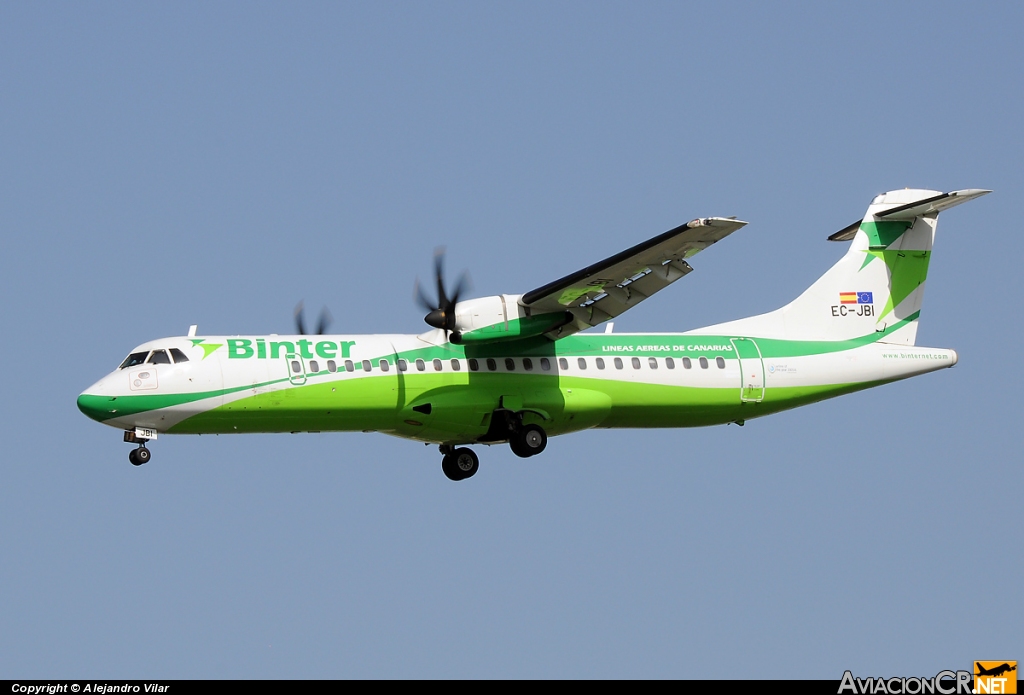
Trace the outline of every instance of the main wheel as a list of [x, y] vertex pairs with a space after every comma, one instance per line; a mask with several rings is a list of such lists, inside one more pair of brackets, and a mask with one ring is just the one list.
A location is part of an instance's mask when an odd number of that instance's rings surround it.
[[454, 481], [462, 480], [463, 478], [456, 466], [455, 459], [453, 454], [446, 454], [442, 460], [442, 470], [447, 478]]
[[459, 479], [463, 479], [471, 477], [477, 472], [479, 465], [479, 460], [475, 452], [468, 448], [459, 448], [452, 452], [451, 457], [454, 464], [454, 468], [460, 477]]
[[143, 447], [139, 447], [134, 451], [135, 455], [135, 461], [136, 465], [142, 465], [146, 463], [150, 460], [151, 456], [150, 452], [147, 448]]
[[534, 424], [530, 424], [523, 427], [513, 442], [517, 442], [512, 447], [513, 452], [520, 456], [527, 457], [536, 455], [544, 451], [547, 441], [547, 436], [544, 430], [539, 426]]
[[509, 441], [509, 445], [512, 452], [517, 456], [521, 458], [526, 458], [532, 455], [526, 447], [522, 439], [521, 435], [517, 433]]

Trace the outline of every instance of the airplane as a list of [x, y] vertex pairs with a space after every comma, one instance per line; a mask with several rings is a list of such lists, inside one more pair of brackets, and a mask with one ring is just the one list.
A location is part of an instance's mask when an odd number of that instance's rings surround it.
[[981, 666], [979, 662], [976, 662], [977, 671], [976, 676], [989, 676], [998, 677], [1008, 672], [1016, 670], [1016, 665], [1011, 666], [1009, 663], [1004, 663], [998, 666], [988, 669]]
[[[735, 218], [698, 218], [529, 292], [463, 299], [464, 282], [446, 291], [441, 256], [435, 256], [436, 303], [418, 290], [430, 331], [406, 335], [327, 335], [323, 315], [316, 334], [308, 335], [297, 312], [298, 334], [196, 336], [195, 325], [184, 335], [139, 344], [116, 368], [77, 397], [78, 408], [88, 417], [124, 431], [123, 441], [134, 444], [129, 462], [140, 466], [152, 458], [147, 443], [161, 435], [347, 431], [378, 432], [439, 446], [443, 473], [455, 482], [475, 475], [480, 460], [470, 445], [508, 444], [514, 454], [523, 458], [543, 453], [549, 437], [594, 428], [700, 427], [744, 421], [956, 365], [955, 350], [915, 346], [917, 330], [938, 213], [991, 192], [973, 188], [948, 192], [905, 188], [875, 196], [863, 217], [827, 238], [833, 242], [852, 242], [840, 260], [791, 303], [767, 313], [679, 333], [614, 333], [612, 319], [691, 273], [694, 256], [747, 224]], [[605, 331], [589, 331], [604, 322]]]

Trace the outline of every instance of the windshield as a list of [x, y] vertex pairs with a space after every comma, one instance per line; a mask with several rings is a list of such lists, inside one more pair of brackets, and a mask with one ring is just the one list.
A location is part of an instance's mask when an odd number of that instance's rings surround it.
[[165, 350], [159, 349], [153, 351], [148, 360], [148, 363], [153, 364], [171, 364], [171, 361]]
[[144, 363], [149, 351], [145, 351], [141, 352], [131, 353], [120, 365], [119, 369], [122, 369], [138, 365]]

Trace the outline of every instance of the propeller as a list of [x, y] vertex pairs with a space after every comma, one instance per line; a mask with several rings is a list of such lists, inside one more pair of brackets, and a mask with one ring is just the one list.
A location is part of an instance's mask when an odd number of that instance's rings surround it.
[[[316, 335], [324, 335], [332, 320], [332, 316], [325, 306], [321, 311], [317, 324]], [[304, 314], [304, 305], [301, 300], [297, 305], [294, 312], [297, 333], [301, 335], [308, 335], [305, 329]]]
[[453, 292], [449, 295], [445, 288], [443, 276], [444, 254], [444, 248], [438, 248], [435, 252], [435, 274], [437, 290], [437, 301], [433, 302], [426, 296], [418, 280], [415, 287], [415, 292], [418, 302], [429, 312], [424, 318], [425, 322], [432, 327], [443, 330], [448, 334], [454, 331], [456, 327], [456, 305], [462, 292], [466, 289], [469, 282], [468, 275], [464, 271], [457, 281]]

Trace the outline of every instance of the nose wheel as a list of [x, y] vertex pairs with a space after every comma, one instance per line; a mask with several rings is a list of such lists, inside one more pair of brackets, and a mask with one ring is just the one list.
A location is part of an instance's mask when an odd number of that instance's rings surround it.
[[444, 473], [450, 480], [459, 481], [474, 476], [479, 466], [479, 459], [475, 453], [467, 447], [452, 449], [448, 446], [442, 446], [442, 452], [444, 456], [442, 460], [442, 469]]
[[132, 450], [129, 455], [129, 461], [136, 466], [140, 466], [148, 462], [151, 458], [151, 452], [143, 444], [137, 448]]

